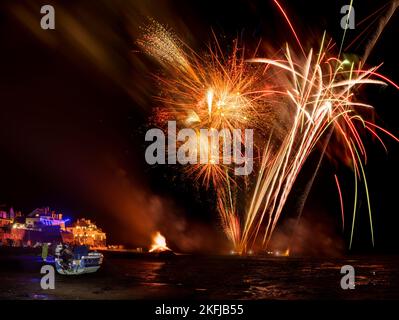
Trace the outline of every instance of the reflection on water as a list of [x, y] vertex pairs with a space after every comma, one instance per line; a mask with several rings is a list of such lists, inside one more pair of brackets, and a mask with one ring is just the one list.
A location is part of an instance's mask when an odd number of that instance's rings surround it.
[[116, 259], [109, 262], [106, 267], [113, 269], [112, 272], [120, 276], [122, 275], [124, 277], [128, 280], [137, 282], [139, 284], [150, 286], [155, 286], [166, 285], [158, 281], [160, 272], [165, 263], [164, 261], [152, 261], [133, 259]]
[[[17, 268], [5, 267], [7, 263], [0, 265], [0, 298], [5, 299], [164, 299], [368, 299], [399, 299], [399, 257], [363, 257], [347, 259], [273, 258], [217, 256], [212, 257], [184, 256], [177, 256], [169, 258], [149, 258], [143, 255], [133, 258], [118, 258], [106, 257], [103, 266], [97, 273], [76, 277], [56, 276], [56, 289], [49, 291], [40, 290], [40, 265], [33, 265], [21, 260]], [[340, 272], [341, 266], [351, 264], [356, 272], [355, 290], [341, 290], [340, 282], [343, 275]]]
[[158, 276], [160, 271], [164, 264], [164, 262], [150, 262], [145, 264], [145, 271], [142, 270], [143, 276], [143, 281], [140, 283], [152, 286], [157, 286], [166, 285], [165, 283], [157, 282]]
[[[215, 257], [189, 258], [180, 257], [175, 259], [169, 260], [156, 269], [148, 270], [153, 278], [154, 283], [163, 283], [165, 292], [174, 293], [177, 287], [181, 286], [179, 290], [188, 292], [194, 298], [220, 298], [243, 299], [354, 299], [377, 298], [399, 298], [398, 258], [394, 257], [384, 258], [360, 258], [348, 260], [342, 259], [330, 259], [266, 258]], [[356, 290], [341, 290], [340, 282], [343, 275], [340, 272], [342, 265], [350, 264], [354, 266], [356, 274]]]

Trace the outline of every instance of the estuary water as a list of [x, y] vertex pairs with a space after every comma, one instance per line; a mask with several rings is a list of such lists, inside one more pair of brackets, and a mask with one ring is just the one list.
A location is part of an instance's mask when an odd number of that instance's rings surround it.
[[[55, 290], [42, 290], [40, 286], [40, 270], [42, 263], [38, 257], [33, 255], [0, 255], [0, 299], [190, 299], [245, 299], [300, 300], [326, 299], [330, 300], [387, 299], [399, 299], [399, 256], [376, 256], [372, 257], [360, 256], [339, 259], [323, 258], [264, 257], [212, 256], [180, 255], [169, 257], [149, 257], [144, 254], [135, 256], [110, 256], [106, 254], [103, 266], [97, 273], [78, 276], [67, 276], [55, 275]], [[342, 290], [340, 282], [343, 276], [340, 272], [343, 265], [352, 265], [355, 270], [355, 289]]]

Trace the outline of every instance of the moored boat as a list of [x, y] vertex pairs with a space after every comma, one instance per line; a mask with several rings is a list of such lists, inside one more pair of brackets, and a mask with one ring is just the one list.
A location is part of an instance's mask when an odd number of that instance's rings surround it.
[[72, 249], [68, 247], [60, 245], [57, 248], [55, 256], [55, 263], [56, 269], [59, 274], [66, 275], [76, 275], [88, 273], [93, 273], [99, 270], [103, 261], [103, 254], [96, 252], [90, 252], [86, 246], [79, 246]]

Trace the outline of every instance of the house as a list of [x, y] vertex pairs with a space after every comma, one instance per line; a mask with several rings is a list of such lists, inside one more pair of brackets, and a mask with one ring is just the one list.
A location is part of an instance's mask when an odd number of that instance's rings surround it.
[[65, 229], [73, 234], [74, 244], [87, 245], [94, 248], [102, 248], [106, 247], [106, 234], [99, 228], [89, 219], [79, 219], [70, 227], [68, 227]]

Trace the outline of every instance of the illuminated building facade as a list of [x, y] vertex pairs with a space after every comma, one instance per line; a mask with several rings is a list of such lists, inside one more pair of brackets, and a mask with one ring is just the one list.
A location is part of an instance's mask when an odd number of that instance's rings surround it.
[[[1, 223], [2, 229], [0, 242], [4, 245], [15, 246], [34, 246], [45, 242], [50, 243], [55, 243], [66, 242], [67, 238], [72, 240], [72, 236], [68, 237], [68, 233], [65, 229], [65, 224], [67, 220], [62, 220], [62, 214], [51, 211], [49, 207], [42, 208], [38, 208], [26, 216], [24, 219], [19, 212], [16, 216], [11, 208], [9, 215], [4, 219], [4, 213], [0, 213], [1, 220], [4, 220]], [[8, 224], [2, 223], [6, 220]]]
[[106, 248], [106, 234], [99, 228], [90, 220], [86, 219], [79, 219], [72, 227], [68, 227], [65, 229], [73, 234], [74, 244], [87, 245], [93, 248]]
[[63, 213], [58, 213], [48, 207], [37, 208], [25, 217], [21, 217], [21, 213], [14, 214], [12, 209], [8, 212], [0, 210], [0, 245], [15, 246], [33, 246], [43, 243], [52, 243], [56, 244], [61, 243], [78, 244], [82, 244], [97, 248], [102, 248], [106, 247], [106, 234], [93, 223], [89, 220], [85, 219], [80, 219], [70, 227], [66, 227], [66, 223], [70, 220], [63, 218]]
[[0, 227], [4, 227], [8, 226], [12, 224], [14, 219], [15, 218], [11, 217], [9, 213], [5, 211], [0, 211]]
[[63, 217], [62, 213], [57, 213], [54, 211], [50, 211], [50, 207], [46, 207], [42, 208], [37, 208], [26, 217], [25, 224], [26, 229], [41, 229], [47, 227], [56, 227], [58, 226], [60, 230], [65, 230], [65, 223], [70, 219], [62, 220]]

